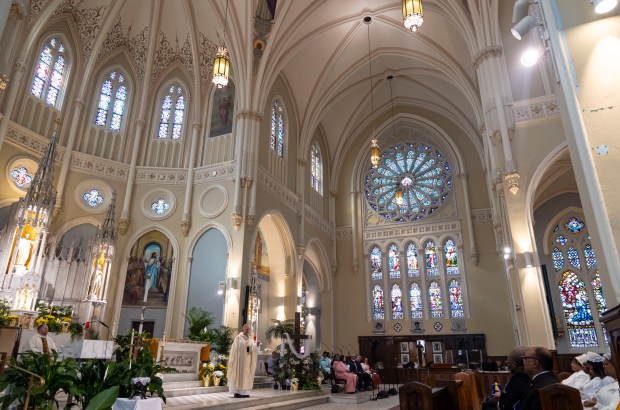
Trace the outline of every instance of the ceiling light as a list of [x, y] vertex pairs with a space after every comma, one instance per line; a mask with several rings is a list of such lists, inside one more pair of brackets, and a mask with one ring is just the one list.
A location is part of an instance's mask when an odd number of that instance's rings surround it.
[[371, 57], [370, 34], [370, 23], [372, 22], [372, 18], [369, 16], [365, 16], [363, 21], [367, 26], [368, 50], [369, 73], [370, 87], [371, 111], [372, 135], [370, 154], [371, 162], [374, 168], [378, 167], [380, 156], [380, 152], [374, 132], [374, 104], [373, 89], [372, 74]]
[[400, 206], [403, 205], [404, 201], [403, 196], [403, 191], [399, 183], [397, 186], [395, 192], [395, 203]]
[[416, 32], [423, 23], [424, 21], [423, 17], [422, 4], [422, 0], [402, 0], [402, 10], [404, 26], [409, 30]]
[[522, 19], [517, 23], [515, 25], [511, 30], [512, 35], [518, 40], [520, 40], [533, 28], [538, 24], [535, 17], [528, 15]]
[[604, 14], [609, 12], [614, 9], [617, 5], [618, 4], [617, 0], [592, 0], [592, 4], [596, 5], [595, 6], [595, 12], [598, 14]]
[[512, 23], [515, 24], [522, 20], [524, 18], [528, 15], [529, 4], [529, 0], [517, 0], [514, 5]]
[[225, 46], [225, 37], [227, 20], [228, 0], [227, 0], [226, 4], [224, 25], [223, 32], [223, 36], [220, 47], [218, 48], [218, 52], [214, 60], [213, 69], [213, 75], [212, 82], [219, 90], [228, 84], [230, 70], [230, 61], [227, 50]]
[[522, 65], [526, 67], [530, 67], [535, 65], [538, 61], [541, 55], [540, 50], [537, 48], [531, 47], [533, 48], [528, 48], [522, 55], [520, 60]]

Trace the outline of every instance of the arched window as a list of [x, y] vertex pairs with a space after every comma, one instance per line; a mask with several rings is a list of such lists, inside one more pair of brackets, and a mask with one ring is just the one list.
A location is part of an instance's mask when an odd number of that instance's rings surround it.
[[560, 271], [564, 266], [564, 259], [563, 252], [561, 251], [556, 247], [554, 247], [552, 251], [552, 257], [555, 271]]
[[167, 92], [162, 99], [158, 137], [160, 139], [170, 138], [174, 140], [180, 140], [182, 136], [185, 108], [185, 99], [182, 87], [177, 83], [172, 83], [169, 87]]
[[439, 284], [435, 281], [431, 281], [428, 292], [429, 294], [429, 298], [430, 314], [432, 318], [439, 318], [443, 317], [443, 310], [441, 290]]
[[388, 250], [388, 259], [389, 275], [390, 279], [398, 279], [401, 277], [400, 268], [400, 257], [398, 247], [393, 243]]
[[573, 271], [566, 271], [562, 275], [559, 285], [561, 300], [570, 341], [572, 347], [598, 347], [598, 342], [596, 332], [586, 289], [583, 281]]
[[322, 194], [322, 160], [320, 151], [319, 147], [317, 143], [313, 143], [311, 147], [311, 185], [314, 190], [320, 194]]
[[286, 120], [281, 102], [277, 97], [273, 102], [271, 116], [271, 124], [270, 147], [280, 157], [284, 157], [285, 132]]
[[125, 111], [125, 107], [127, 96], [127, 90], [124, 77], [121, 72], [112, 71], [109, 75], [103, 82], [101, 86], [99, 100], [95, 122], [96, 125], [104, 127], [107, 126], [114, 131], [119, 131], [121, 127], [123, 118]]
[[419, 273], [418, 258], [417, 250], [414, 243], [412, 242], [407, 246], [406, 251], [407, 262], [408, 276], [411, 277], [419, 277]]
[[597, 264], [594, 252], [590, 244], [586, 244], [585, 248], [584, 249], [584, 253], [586, 264], [588, 269], [595, 269], [597, 265]]
[[420, 319], [423, 317], [422, 296], [420, 288], [417, 283], [413, 283], [410, 287], [409, 292], [410, 303], [411, 317], [413, 319]]
[[65, 49], [62, 43], [55, 38], [51, 38], [42, 48], [32, 83], [31, 88], [31, 94], [43, 100], [49, 105], [58, 108], [61, 100], [61, 93], [65, 80], [66, 65], [65, 56]]
[[382, 280], [382, 269], [381, 252], [377, 246], [372, 248], [370, 255], [370, 262], [371, 280]]
[[437, 256], [435, 244], [433, 241], [428, 241], [425, 248], [426, 268], [426, 272], [428, 276], [435, 276], [439, 275], [438, 263], [437, 262]]
[[575, 248], [571, 246], [568, 250], [567, 253], [569, 261], [572, 266], [577, 269], [581, 269], [581, 266], [578, 252]]
[[606, 303], [599, 274], [600, 273], [596, 272], [593, 279], [591, 283], [597, 306], [597, 309], [599, 314], [603, 313], [606, 309]]
[[446, 268], [446, 273], [449, 275], [459, 275], [458, 257], [457, 248], [454, 241], [451, 239], [449, 239], [445, 242], [444, 249]]
[[451, 279], [448, 289], [449, 291], [450, 305], [451, 317], [455, 318], [459, 318], [464, 317], [463, 301], [461, 287], [459, 281], [456, 279]]
[[400, 319], [404, 319], [404, 313], [402, 296], [402, 292], [398, 284], [394, 284], [392, 287], [390, 297], [391, 295], [392, 317], [395, 320]]
[[372, 293], [373, 301], [373, 320], [381, 320], [385, 319], [383, 292], [382, 288], [378, 285], [375, 285], [373, 289], [373, 295]]

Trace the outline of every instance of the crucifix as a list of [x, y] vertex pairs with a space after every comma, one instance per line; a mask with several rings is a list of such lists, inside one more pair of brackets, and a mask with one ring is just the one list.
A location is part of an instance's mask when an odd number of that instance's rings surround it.
[[295, 331], [294, 335], [291, 335], [291, 337], [294, 341], [294, 346], [296, 351], [300, 353], [300, 345], [301, 340], [306, 340], [311, 339], [311, 335], [305, 335], [301, 333], [301, 313], [299, 312], [295, 312]]

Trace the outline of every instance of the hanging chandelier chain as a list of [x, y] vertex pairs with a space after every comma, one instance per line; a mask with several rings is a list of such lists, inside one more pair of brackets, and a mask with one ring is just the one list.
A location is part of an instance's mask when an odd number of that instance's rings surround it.
[[218, 38], [220, 41], [220, 43], [221, 47], [225, 47], [225, 40], [227, 24], [227, 18], [229, 1], [227, 0], [226, 0], [225, 11], [225, 17], [224, 21], [222, 38], [221, 39], [218, 32]]
[[394, 106], [393, 97], [392, 82], [394, 78], [392, 75], [392, 78], [388, 79], [390, 80], [390, 96], [391, 102], [392, 122], [392, 130], [393, 138], [395, 138], [396, 137], [395, 132], [395, 125]]
[[371, 119], [373, 134], [373, 140], [376, 140], [374, 133], [375, 128], [374, 127], [374, 100], [373, 91], [372, 70], [371, 55], [370, 32], [370, 22], [367, 26], [368, 49], [369, 71], [370, 87], [371, 109]]

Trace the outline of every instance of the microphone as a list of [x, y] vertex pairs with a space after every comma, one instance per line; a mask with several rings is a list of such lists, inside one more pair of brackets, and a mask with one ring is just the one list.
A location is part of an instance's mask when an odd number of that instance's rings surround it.
[[105, 327], [105, 328], [109, 330], [109, 326], [103, 322], [99, 320], [96, 321]]

